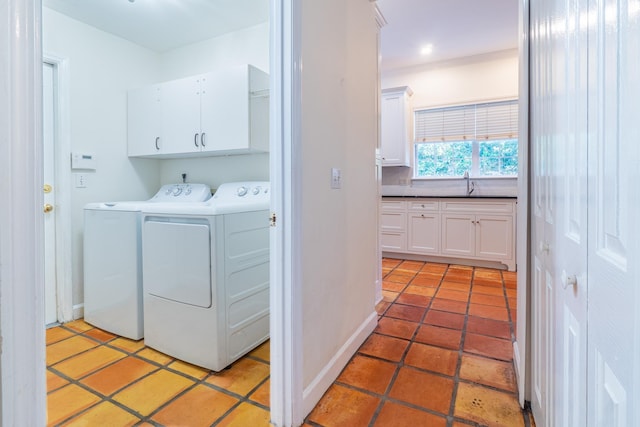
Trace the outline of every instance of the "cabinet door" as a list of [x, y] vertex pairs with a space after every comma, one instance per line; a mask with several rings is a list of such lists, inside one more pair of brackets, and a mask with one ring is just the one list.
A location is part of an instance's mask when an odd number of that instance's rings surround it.
[[162, 132], [161, 107], [161, 86], [155, 85], [128, 91], [127, 132], [128, 156], [148, 156], [162, 153], [165, 141]]
[[476, 236], [476, 243], [475, 248], [476, 252], [476, 256], [487, 259], [508, 260], [513, 259], [513, 220], [512, 216], [503, 216], [477, 215], [475, 224]]
[[441, 218], [442, 222], [442, 254], [461, 257], [469, 257], [475, 255], [475, 215], [443, 214]]
[[164, 142], [164, 152], [168, 154], [181, 153], [187, 153], [200, 151], [200, 89], [199, 76], [162, 83], [163, 100], [162, 105], [162, 121], [165, 125]]
[[438, 212], [429, 212], [419, 213], [415, 212], [408, 215], [408, 251], [427, 254], [438, 254], [440, 247], [440, 216]]
[[408, 148], [409, 143], [406, 139], [405, 103], [403, 93], [397, 93], [382, 96], [381, 103], [381, 153], [383, 166], [408, 166]]
[[246, 65], [204, 74], [201, 80], [202, 87], [201, 108], [201, 129], [204, 135], [204, 144], [203, 151], [224, 151], [247, 150], [249, 146], [249, 109], [248, 70]]

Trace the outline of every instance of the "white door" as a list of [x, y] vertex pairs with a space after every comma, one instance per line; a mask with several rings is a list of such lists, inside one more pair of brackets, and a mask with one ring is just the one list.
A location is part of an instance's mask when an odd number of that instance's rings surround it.
[[537, 426], [631, 426], [640, 423], [640, 410], [636, 404], [640, 391], [640, 291], [636, 288], [640, 281], [637, 209], [640, 202], [640, 149], [639, 144], [640, 76], [640, 0], [569, 0], [565, 2], [540, 1], [531, 4], [532, 58], [531, 80], [532, 204], [532, 406]]
[[54, 66], [43, 62], [43, 161], [44, 171], [43, 176], [44, 230], [45, 290], [45, 324], [57, 323], [57, 292], [56, 269], [56, 202], [55, 195], [56, 191], [55, 178], [55, 119], [55, 101]]
[[587, 401], [587, 300], [589, 285], [587, 274], [587, 250], [590, 243], [587, 234], [588, 209], [584, 205], [590, 194], [587, 184], [587, 96], [586, 92], [587, 72], [587, 50], [586, 21], [580, 19], [586, 8], [584, 0], [567, 0], [556, 5], [550, 21], [563, 28], [562, 37], [553, 37], [554, 51], [551, 73], [555, 77], [554, 90], [558, 95], [551, 112], [553, 117], [550, 142], [552, 169], [551, 175], [554, 199], [557, 203], [555, 213], [555, 238], [550, 243], [550, 252], [556, 261], [554, 273], [555, 293], [555, 370], [552, 376], [555, 383], [555, 415], [549, 419], [555, 425], [582, 426], [586, 424], [586, 409], [574, 403]]
[[640, 259], [638, 215], [640, 204], [640, 79], [640, 0], [588, 1], [589, 19], [589, 79], [588, 84], [589, 106], [589, 225], [588, 230], [589, 246], [588, 355], [589, 369], [588, 425], [618, 427], [640, 425], [640, 310]]

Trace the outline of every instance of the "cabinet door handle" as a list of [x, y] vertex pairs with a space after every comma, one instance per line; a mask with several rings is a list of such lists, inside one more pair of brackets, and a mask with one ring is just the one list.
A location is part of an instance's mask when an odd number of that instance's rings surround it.
[[155, 142], [156, 151], [157, 150], [159, 150], [159, 141], [160, 137], [156, 137]]
[[200, 140], [201, 138], [201, 143], [202, 147], [205, 147], [205, 137], [206, 133], [204, 131], [201, 135]]
[[194, 136], [194, 143], [196, 147], [199, 147], [198, 141], [198, 137], [199, 135], [197, 132]]

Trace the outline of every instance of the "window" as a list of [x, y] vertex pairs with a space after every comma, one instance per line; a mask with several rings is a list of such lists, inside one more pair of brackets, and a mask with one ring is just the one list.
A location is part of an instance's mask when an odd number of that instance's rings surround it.
[[474, 177], [517, 177], [518, 165], [518, 107], [517, 100], [509, 101], [486, 103], [443, 108], [416, 110], [414, 119], [415, 127], [415, 169], [414, 176], [418, 178], [461, 177], [467, 172]]

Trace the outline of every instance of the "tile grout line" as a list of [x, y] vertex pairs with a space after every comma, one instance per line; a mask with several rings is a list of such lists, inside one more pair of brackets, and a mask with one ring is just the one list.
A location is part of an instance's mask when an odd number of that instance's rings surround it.
[[[381, 395], [381, 400], [376, 409], [369, 423], [370, 427], [374, 425], [383, 407], [388, 400], [394, 402], [396, 400], [388, 396], [395, 383], [400, 372], [405, 366], [404, 361], [411, 347], [415, 343], [415, 339], [429, 311], [437, 293], [443, 281], [449, 266], [447, 263], [447, 266], [442, 274], [434, 293], [426, 307], [419, 321], [417, 322], [418, 326], [412, 335], [406, 348], [401, 356], [400, 361], [396, 362], [396, 369], [383, 395]], [[419, 270], [418, 269], [412, 278], [398, 295], [394, 301], [387, 309], [388, 310], [395, 303], [402, 293], [404, 293], [411, 283], [428, 263], [423, 261], [423, 264]], [[422, 408], [411, 404], [415, 409], [419, 408], [423, 411], [428, 408]], [[432, 414], [443, 415], [435, 411], [434, 410]], [[410, 402], [402, 402], [407, 404]], [[430, 413], [432, 410], [428, 410]]]
[[[205, 381], [212, 375], [212, 371], [208, 370], [203, 378], [198, 379], [168, 366], [178, 360], [167, 355], [171, 360], [165, 364], [146, 358], [138, 354], [145, 349], [158, 351], [146, 346], [133, 351], [115, 346], [111, 342], [121, 337], [116, 336], [105, 342], [84, 334], [89, 331], [97, 328], [93, 327], [83, 331], [72, 330], [68, 327], [64, 330], [69, 330], [75, 334], [48, 345], [52, 345], [79, 335], [97, 342], [98, 346], [76, 353], [45, 368], [69, 383], [47, 393], [53, 393], [69, 385], [73, 384], [98, 397], [101, 400], [59, 422], [63, 424], [81, 416], [102, 403], [109, 402], [133, 415], [142, 422], [155, 422], [150, 419], [165, 407], [196, 387], [202, 385], [237, 399], [238, 401], [228, 412], [230, 412], [245, 401], [264, 410], [264, 405], [249, 400], [249, 396], [268, 380], [269, 376], [261, 381], [244, 396]], [[168, 400], [146, 416], [114, 399], [115, 396], [127, 388], [142, 381], [150, 376], [159, 372], [161, 370], [178, 375], [193, 382], [193, 384]], [[81, 381], [127, 358], [131, 357], [150, 364], [156, 368], [150, 372], [126, 384], [109, 395], [105, 395], [89, 386], [85, 385]], [[100, 347], [110, 348], [125, 354], [125, 356], [108, 364], [77, 379], [71, 378], [53, 366]], [[266, 361], [248, 354], [247, 356], [255, 361], [269, 365]], [[229, 414], [225, 413], [217, 422], [218, 422]]]
[[[380, 399], [380, 401], [369, 422], [369, 426], [373, 426], [377, 420], [380, 413], [387, 400], [390, 391], [401, 369], [404, 365], [403, 360], [411, 345], [412, 340], [409, 340], [409, 343], [403, 353], [398, 362], [395, 362], [396, 367], [388, 385]], [[385, 314], [396, 302], [402, 293], [406, 290], [409, 285], [415, 278], [420, 270], [417, 270], [412, 278], [406, 283], [401, 292], [400, 291], [394, 300], [385, 311]], [[403, 261], [391, 271], [393, 272], [398, 266], [402, 265]], [[423, 312], [422, 319], [426, 314], [426, 309], [424, 314]], [[413, 334], [417, 333], [419, 326]]]
[[454, 385], [451, 398], [448, 417], [447, 418], [447, 426], [452, 427], [455, 420], [455, 405], [457, 397], [458, 388], [460, 381], [460, 374], [462, 363], [462, 359], [464, 355], [464, 346], [466, 338], [467, 329], [471, 300], [474, 276], [475, 276], [475, 267], [472, 267], [471, 278], [470, 276], [468, 295], [466, 311], [465, 312], [463, 325], [458, 352], [458, 359], [455, 373], [453, 379]]

